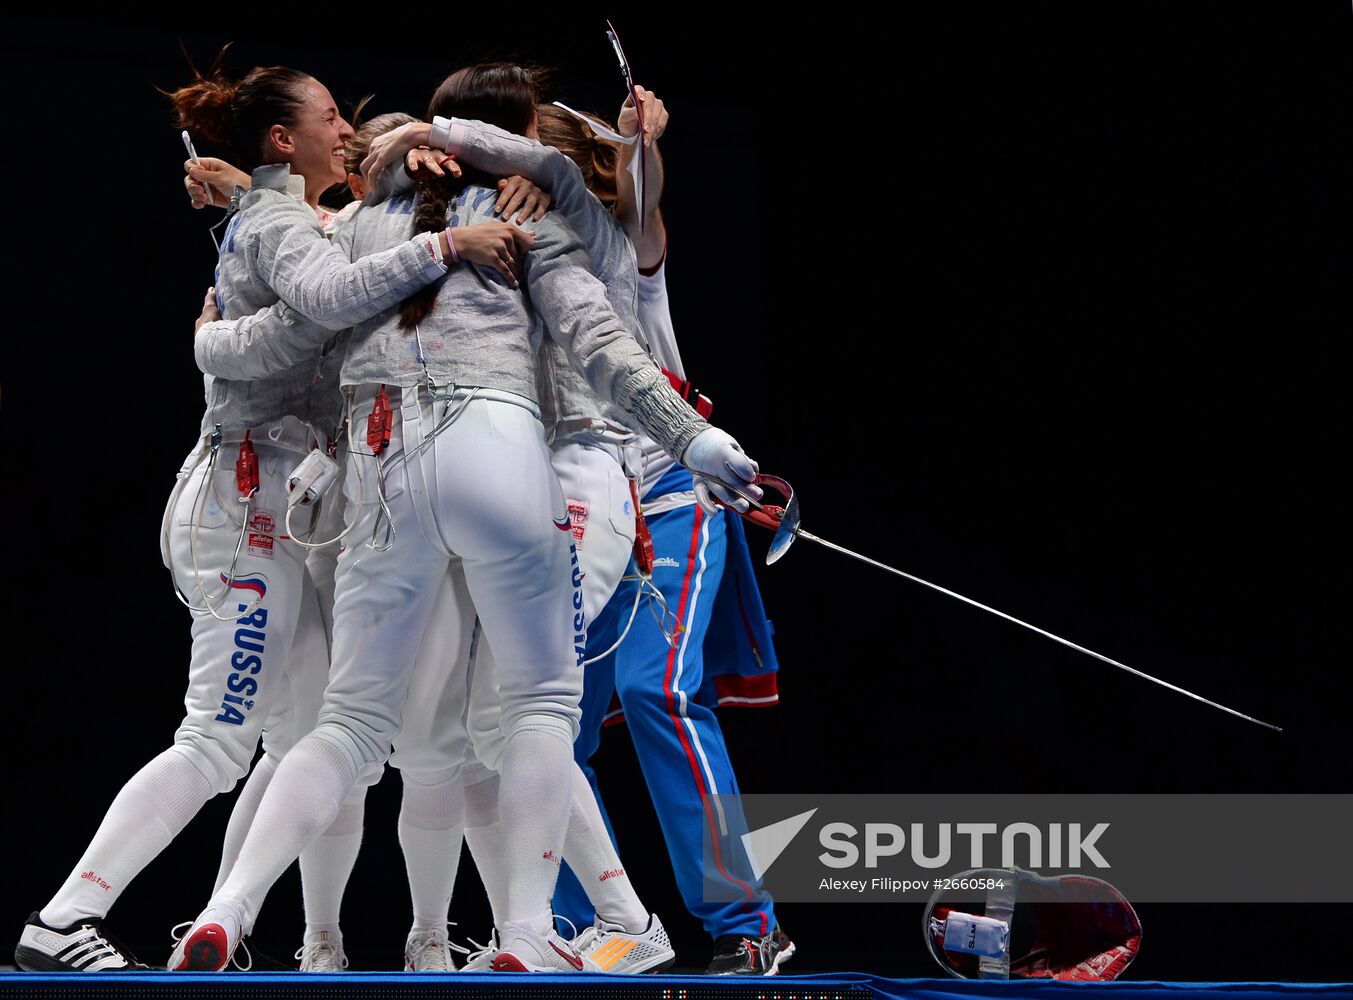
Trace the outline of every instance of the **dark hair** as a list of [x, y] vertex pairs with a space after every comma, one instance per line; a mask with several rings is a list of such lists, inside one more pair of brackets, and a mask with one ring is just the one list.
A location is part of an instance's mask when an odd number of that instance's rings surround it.
[[267, 135], [273, 125], [295, 126], [302, 111], [302, 89], [311, 76], [286, 66], [255, 67], [239, 81], [232, 81], [221, 71], [221, 64], [229, 46], [225, 46], [217, 55], [205, 74], [190, 63], [194, 76], [192, 84], [167, 93], [175, 107], [178, 127], [210, 141], [228, 146], [241, 169], [249, 171], [267, 161]]
[[[581, 171], [587, 188], [605, 204], [612, 207], [618, 197], [616, 179], [619, 151], [613, 142], [599, 138], [593, 130], [572, 114], [552, 104], [540, 104], [537, 109], [537, 124], [540, 140], [545, 145], [554, 147], [574, 161]], [[587, 115], [591, 119], [614, 132], [614, 127], [598, 116]]]
[[369, 98], [364, 98], [358, 105], [354, 112], [354, 120], [355, 136], [345, 144], [344, 159], [345, 171], [350, 174], [360, 174], [360, 167], [367, 154], [374, 139], [396, 128], [417, 120], [414, 116], [400, 112], [392, 112], [379, 115], [360, 125], [356, 123]]
[[[440, 116], [482, 121], [519, 134], [528, 130], [539, 102], [539, 71], [512, 63], [484, 63], [460, 69], [446, 78], [433, 94], [429, 104], [427, 120]], [[420, 177], [412, 233], [439, 230], [445, 226], [447, 209], [454, 195], [470, 183], [483, 179], [484, 175], [466, 169], [461, 178]], [[401, 306], [401, 325], [407, 329], [424, 320], [432, 310], [440, 282], [421, 289]]]

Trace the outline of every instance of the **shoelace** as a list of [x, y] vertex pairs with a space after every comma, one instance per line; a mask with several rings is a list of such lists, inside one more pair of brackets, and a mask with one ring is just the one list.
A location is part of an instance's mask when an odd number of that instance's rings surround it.
[[773, 938], [773, 934], [768, 934], [756, 942], [760, 953], [761, 965], [763, 969], [770, 969], [773, 965], [777, 948]]
[[[589, 949], [601, 949], [612, 935], [619, 933], [626, 933], [622, 927], [614, 926], [602, 926], [600, 915], [593, 924], [586, 927], [571, 940], [571, 944], [580, 955], [586, 955]], [[571, 924], [568, 918], [559, 915], [558, 919], [562, 919]]]
[[422, 956], [419, 962], [410, 963], [420, 966], [420, 971], [451, 971], [452, 965], [449, 959], [450, 942], [445, 934], [433, 930], [414, 935], [406, 949], [406, 954]]
[[[552, 914], [552, 921], [556, 921], [562, 921], [568, 925], [572, 933], [565, 940], [577, 950], [577, 941], [586, 931], [593, 928], [586, 928], [583, 932], [579, 932], [577, 926], [568, 918], [560, 914]], [[554, 929], [554, 924], [552, 923], [552, 929]], [[558, 935], [562, 938], [562, 934]]]
[[113, 957], [119, 958], [128, 966], [135, 964], [106, 938], [97, 926], [85, 922], [79, 929], [83, 932], [76, 941], [77, 947], [65, 960], [72, 962], [81, 959], [86, 959], [82, 967], [94, 964], [105, 958]]
[[348, 959], [342, 954], [329, 941], [316, 941], [305, 944], [292, 956], [299, 961], [302, 969], [309, 971], [319, 964], [322, 956], [327, 954], [330, 960], [322, 963], [326, 966], [345, 970], [348, 966]]
[[[566, 942], [567, 946], [572, 950], [581, 963], [582, 959], [581, 950], [576, 943], [585, 931], [580, 933], [577, 927], [569, 918], [560, 914], [552, 914], [552, 919], [562, 921], [568, 925], [572, 933], [569, 937], [565, 938], [557, 930], [552, 922], [550, 930], [558, 937]], [[547, 940], [551, 936], [548, 931], [545, 936]], [[579, 968], [586, 967], [580, 964]]]
[[733, 952], [731, 957], [735, 959], [743, 959], [746, 968], [755, 968], [753, 957], [754, 951], [764, 959], [764, 948], [763, 939], [742, 938], [739, 943], [737, 949]]
[[[446, 945], [453, 952], [463, 955], [470, 956], [471, 952], [469, 948], [454, 942], [449, 939], [449, 928], [458, 926], [457, 922], [453, 921], [448, 921], [448, 937]], [[469, 943], [474, 944], [471, 939]]]
[[583, 955], [594, 944], [600, 944], [605, 938], [605, 934], [601, 932], [594, 926], [590, 926], [583, 929], [571, 942], [576, 951]]
[[[231, 961], [239, 971], [246, 972], [252, 970], [252, 956], [248, 948], [242, 938], [232, 957]], [[238, 957], [241, 950], [249, 961], [249, 965], [241, 965]]]
[[489, 943], [485, 945], [480, 944], [472, 938], [467, 938], [468, 942], [475, 950], [463, 949], [458, 946], [451, 946], [467, 956], [465, 964], [467, 967], [485, 956], [498, 952], [496, 929], [491, 933]]
[[[252, 969], [252, 955], [242, 938], [230, 960], [238, 971], [247, 972]], [[183, 937], [196, 921], [191, 920], [179, 923], [171, 928], [171, 939], [176, 947]], [[241, 965], [238, 955], [242, 949], [249, 961], [249, 965]]]

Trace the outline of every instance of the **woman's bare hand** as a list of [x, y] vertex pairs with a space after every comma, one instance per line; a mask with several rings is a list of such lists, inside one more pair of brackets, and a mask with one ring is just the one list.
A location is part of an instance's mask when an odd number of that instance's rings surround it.
[[463, 173], [453, 157], [439, 150], [426, 147], [417, 147], [408, 151], [405, 155], [405, 168], [407, 173], [416, 179], [425, 171], [432, 176], [441, 177], [448, 175], [458, 179]]
[[222, 318], [218, 307], [215, 287], [209, 287], [206, 292], [201, 313], [195, 323], [195, 334], [207, 323], [218, 321]]
[[[635, 89], [642, 105], [643, 119], [643, 145], [647, 147], [661, 137], [667, 127], [669, 116], [661, 99], [654, 93], [636, 85]], [[634, 136], [639, 130], [639, 116], [632, 96], [627, 98], [621, 108], [617, 121], [617, 131], [624, 137]]]
[[221, 159], [213, 157], [200, 157], [198, 163], [188, 159], [184, 164], [185, 171], [184, 186], [193, 208], [200, 209], [209, 204], [218, 207], [227, 207], [236, 186], [249, 188], [251, 180], [250, 175]]
[[521, 256], [534, 247], [534, 235], [508, 223], [494, 221], [467, 226], [455, 227], [447, 232], [455, 247], [459, 259], [490, 267], [502, 274], [513, 288], [518, 287]]
[[408, 152], [426, 144], [431, 134], [431, 125], [423, 122], [411, 122], [378, 136], [372, 141], [367, 155], [361, 163], [360, 172], [368, 182], [374, 182], [377, 176], [387, 168], [404, 160]]
[[521, 224], [529, 220], [538, 221], [542, 218], [551, 202], [550, 195], [525, 178], [516, 175], [498, 181], [500, 194], [494, 208], [494, 213], [501, 216], [506, 222], [520, 208], [516, 223]]

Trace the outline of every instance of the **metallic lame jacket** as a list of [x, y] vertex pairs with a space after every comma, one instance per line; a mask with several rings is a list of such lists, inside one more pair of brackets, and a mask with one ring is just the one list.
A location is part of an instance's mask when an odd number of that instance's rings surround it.
[[[582, 242], [620, 323], [646, 351], [648, 347], [637, 313], [637, 262], [632, 242], [612, 214], [588, 189], [576, 164], [558, 150], [482, 122], [436, 118], [432, 144], [444, 141], [446, 150], [462, 162], [496, 177], [519, 174], [551, 193], [550, 211], [560, 212]], [[570, 364], [562, 346], [547, 339], [540, 360], [542, 420], [552, 438], [564, 438], [581, 426], [603, 422], [612, 428], [633, 428], [634, 420], [620, 408], [599, 398]]]
[[255, 169], [250, 190], [241, 197], [222, 240], [215, 282], [219, 306], [225, 319], [243, 318], [281, 301], [295, 312], [279, 312], [291, 350], [284, 366], [254, 377], [231, 379], [205, 375], [207, 408], [201, 429], [205, 437], [218, 422], [225, 430], [258, 427], [290, 415], [325, 431], [337, 425], [342, 401], [335, 388], [339, 354], [323, 350], [336, 333], [376, 314], [442, 276], [447, 271], [436, 248], [436, 233], [402, 240], [384, 253], [353, 263], [326, 239], [311, 209], [287, 193], [289, 166], [279, 163]]
[[[638, 323], [623, 323], [607, 300], [607, 289], [592, 273], [592, 261], [581, 238], [568, 224], [565, 212], [556, 211], [521, 227], [535, 234], [535, 246], [522, 260], [522, 289], [513, 289], [495, 271], [463, 262], [452, 266], [440, 288], [434, 309], [417, 330], [401, 328], [397, 309], [357, 326], [350, 335], [341, 378], [343, 385], [382, 383], [409, 387], [422, 379], [425, 369], [440, 384], [487, 387], [512, 392], [538, 403], [539, 354], [548, 337], [554, 339], [572, 370], [578, 372], [593, 393], [627, 413], [627, 422], [649, 434], [670, 454], [678, 458], [692, 439], [709, 426], [677, 395], [657, 366], [629, 333]], [[337, 239], [356, 258], [385, 249], [410, 233], [415, 201], [407, 191], [378, 204], [365, 204]], [[472, 184], [459, 191], [447, 210], [449, 227], [493, 221], [497, 189]], [[628, 273], [635, 274], [631, 247]]]

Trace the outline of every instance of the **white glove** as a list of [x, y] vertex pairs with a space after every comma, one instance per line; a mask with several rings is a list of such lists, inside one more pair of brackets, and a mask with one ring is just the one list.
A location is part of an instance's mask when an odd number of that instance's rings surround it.
[[758, 465], [745, 454], [739, 444], [730, 435], [716, 427], [709, 427], [694, 438], [683, 453], [682, 462], [694, 475], [694, 490], [697, 501], [707, 514], [716, 514], [719, 509], [714, 497], [741, 514], [751, 508], [748, 501], [725, 487], [722, 482], [734, 486], [757, 501], [761, 500], [763, 491], [752, 483], [760, 471]]

